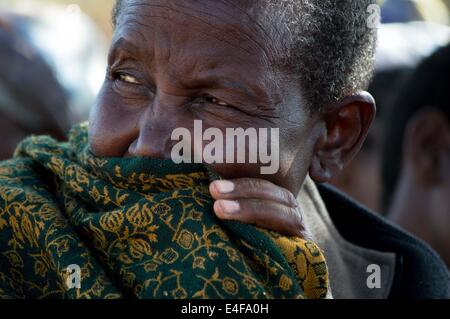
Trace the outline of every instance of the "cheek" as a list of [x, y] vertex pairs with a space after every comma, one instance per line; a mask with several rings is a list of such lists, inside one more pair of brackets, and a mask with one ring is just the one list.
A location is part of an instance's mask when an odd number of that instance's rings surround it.
[[121, 107], [126, 103], [115, 92], [104, 85], [97, 98], [96, 103], [91, 112], [89, 123], [89, 144], [92, 153], [100, 157], [121, 157], [125, 155], [131, 142], [135, 138], [140, 112], [138, 108], [134, 109]]
[[216, 172], [221, 176], [226, 179], [234, 179], [247, 177], [250, 178], [261, 178], [269, 179], [266, 177], [262, 177], [260, 173], [260, 166], [257, 164], [215, 164], [211, 166], [215, 172]]
[[[212, 167], [219, 175], [226, 179], [245, 178], [259, 178], [264, 179], [288, 189], [297, 189], [292, 187], [297, 182], [301, 182], [305, 177], [309, 169], [309, 164], [311, 160], [313, 147], [309, 141], [297, 139], [295, 144], [290, 142], [288, 143], [282, 139], [279, 150], [276, 155], [272, 152], [268, 152], [269, 157], [263, 163], [258, 156], [258, 163], [254, 164], [246, 163], [233, 163], [213, 164]], [[263, 173], [262, 168], [268, 169], [270, 171], [277, 169], [275, 173]], [[248, 146], [245, 151], [248, 155]], [[284, 137], [280, 135], [280, 140]]]
[[[235, 142], [231, 156], [235, 159], [235, 163], [227, 162], [226, 158], [228, 154], [226, 145], [223, 146], [223, 157], [222, 164], [216, 164], [212, 165], [215, 171], [225, 178], [240, 178], [245, 177], [266, 179], [280, 185], [284, 186], [287, 177], [305, 175], [308, 170], [310, 159], [312, 155], [313, 145], [308, 138], [303, 138], [309, 134], [296, 128], [292, 130], [280, 129], [277, 134], [272, 130], [268, 130], [268, 135], [274, 137], [272, 146], [271, 140], [267, 141], [259, 135], [255, 141], [249, 143], [248, 141], [244, 144], [245, 154], [245, 163], [236, 163], [236, 159], [241, 150]], [[248, 161], [251, 156], [257, 161], [256, 163]], [[203, 143], [203, 152], [207, 144]]]
[[291, 174], [294, 169], [296, 174], [301, 173], [301, 175], [305, 175], [309, 169], [309, 164], [311, 161], [313, 154], [315, 141], [313, 128], [306, 123], [302, 123], [295, 127], [288, 127], [282, 130], [280, 134], [281, 136], [280, 155], [281, 153], [280, 167], [281, 175], [286, 176]]

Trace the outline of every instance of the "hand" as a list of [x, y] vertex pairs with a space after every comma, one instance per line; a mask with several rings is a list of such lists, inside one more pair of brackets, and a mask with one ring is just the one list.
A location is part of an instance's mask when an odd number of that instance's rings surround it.
[[218, 218], [225, 220], [232, 220], [254, 225], [274, 231], [284, 235], [297, 237], [308, 239], [309, 236], [303, 221], [299, 205], [296, 199], [291, 192], [268, 181], [260, 179], [241, 178], [243, 179], [225, 180], [219, 180], [215, 181], [210, 184], [210, 192], [215, 201], [214, 206], [214, 211]]

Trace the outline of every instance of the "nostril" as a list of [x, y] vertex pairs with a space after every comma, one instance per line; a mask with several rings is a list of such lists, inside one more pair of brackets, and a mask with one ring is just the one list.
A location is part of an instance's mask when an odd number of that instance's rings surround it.
[[124, 157], [146, 157], [158, 159], [166, 159], [164, 147], [160, 140], [156, 139], [146, 139], [138, 138], [137, 140], [133, 141], [127, 151]]
[[129, 151], [128, 149], [126, 152], [127, 153], [124, 153], [122, 157], [126, 158], [130, 157], [134, 157], [133, 156]]

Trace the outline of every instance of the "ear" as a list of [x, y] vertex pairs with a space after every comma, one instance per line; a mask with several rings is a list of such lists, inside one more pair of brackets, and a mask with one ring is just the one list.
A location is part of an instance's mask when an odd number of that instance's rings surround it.
[[342, 171], [346, 164], [350, 162], [360, 149], [366, 137], [371, 124], [375, 116], [376, 112], [375, 102], [372, 96], [366, 92], [360, 92], [360, 93], [350, 96], [331, 106], [323, 113], [322, 120], [317, 123], [323, 126], [322, 135], [318, 140], [316, 144], [309, 172], [311, 177], [317, 182], [321, 183], [327, 182]]
[[403, 152], [404, 156], [403, 163], [403, 167], [410, 167], [417, 181], [424, 185], [436, 185], [442, 182], [445, 177], [449, 169], [450, 145], [450, 126], [447, 116], [441, 111], [431, 108], [426, 108], [413, 116], [409, 121], [406, 127], [404, 139], [404, 147]]

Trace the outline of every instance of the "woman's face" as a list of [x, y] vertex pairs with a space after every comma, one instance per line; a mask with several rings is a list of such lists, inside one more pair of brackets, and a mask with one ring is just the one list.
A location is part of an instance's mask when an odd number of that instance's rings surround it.
[[[293, 81], [282, 80], [282, 75], [271, 67], [283, 50], [273, 36], [278, 33], [277, 26], [265, 21], [252, 1], [232, 1], [230, 5], [217, 1], [150, 1], [130, 0], [125, 2], [118, 19], [109, 56], [107, 75], [90, 120], [90, 148], [95, 155], [105, 157], [140, 156], [170, 159], [172, 148], [177, 142], [171, 140], [172, 132], [178, 128], [186, 128], [193, 133], [195, 120], [202, 120], [203, 129], [218, 128], [225, 133], [226, 128], [280, 128], [280, 168], [277, 174], [261, 176], [290, 189], [298, 189], [307, 172], [313, 149], [312, 136], [315, 119], [306, 109], [298, 85]], [[213, 168], [225, 178], [260, 177], [260, 164], [214, 164]]]

